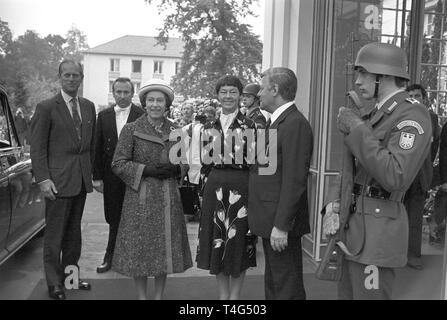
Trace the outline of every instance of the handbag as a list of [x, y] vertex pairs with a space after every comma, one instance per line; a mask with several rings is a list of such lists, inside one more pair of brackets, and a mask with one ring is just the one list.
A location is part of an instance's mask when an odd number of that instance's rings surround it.
[[188, 175], [186, 175], [186, 184], [184, 179], [179, 187], [179, 190], [183, 208], [184, 214], [187, 215], [195, 216], [200, 209], [200, 201], [198, 195], [196, 186], [195, 186], [190, 183]]

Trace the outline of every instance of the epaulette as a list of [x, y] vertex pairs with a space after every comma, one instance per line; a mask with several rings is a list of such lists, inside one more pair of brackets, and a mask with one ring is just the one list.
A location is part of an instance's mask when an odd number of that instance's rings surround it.
[[417, 104], [421, 103], [417, 100], [413, 98], [408, 98], [404, 100], [412, 104]]

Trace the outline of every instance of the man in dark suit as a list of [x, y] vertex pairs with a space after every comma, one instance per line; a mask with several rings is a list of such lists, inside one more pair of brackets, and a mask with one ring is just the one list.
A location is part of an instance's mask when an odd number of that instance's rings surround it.
[[276, 167], [274, 174], [266, 174], [261, 165], [255, 167], [250, 171], [248, 213], [249, 225], [251, 232], [262, 238], [265, 257], [265, 291], [266, 299], [306, 299], [302, 273], [301, 236], [310, 232], [309, 222], [307, 188], [308, 174], [313, 146], [313, 134], [309, 123], [293, 102], [295, 98], [297, 87], [297, 78], [292, 70], [285, 68], [272, 68], [264, 72], [260, 92], [261, 108], [271, 113], [271, 118], [267, 125], [269, 138], [267, 138], [270, 159], [276, 160], [276, 164], [269, 163], [267, 167]]
[[[436, 157], [438, 151], [440, 135], [440, 131], [438, 117], [432, 110], [428, 108], [430, 115], [432, 125], [433, 139], [431, 146], [431, 152], [405, 195], [404, 202], [408, 215], [409, 227], [408, 258], [407, 265], [420, 271], [423, 267], [421, 256], [422, 235], [423, 215], [424, 206], [427, 192], [432, 187], [433, 169], [433, 163]], [[424, 87], [418, 84], [414, 84], [407, 87], [406, 90], [409, 94], [411, 98], [415, 99], [427, 107], [429, 106], [426, 91]]]
[[95, 156], [93, 168], [93, 187], [98, 191], [104, 193], [104, 207], [105, 219], [109, 226], [109, 234], [107, 247], [103, 262], [97, 269], [98, 274], [106, 272], [111, 268], [112, 260], [121, 214], [125, 191], [125, 184], [111, 171], [111, 164], [118, 139], [121, 130], [126, 123], [133, 122], [145, 112], [142, 109], [132, 103], [132, 98], [134, 94], [134, 87], [130, 79], [126, 78], [117, 78], [112, 85], [112, 90], [116, 105], [101, 111], [98, 115], [95, 137]]
[[[81, 252], [81, 220], [87, 193], [92, 191], [91, 168], [93, 157], [93, 148], [96, 117], [94, 103], [77, 95], [79, 87], [83, 79], [83, 72], [81, 64], [72, 60], [64, 60], [59, 67], [59, 77], [62, 91], [54, 97], [38, 104], [31, 122], [31, 156], [35, 178], [45, 198], [46, 206], [46, 225], [44, 241], [44, 266], [50, 297], [57, 300], [65, 299], [63, 287], [65, 270], [69, 266], [75, 266], [79, 271], [78, 264]], [[73, 289], [90, 290], [91, 286], [86, 282], [79, 280], [78, 286], [74, 285]]]

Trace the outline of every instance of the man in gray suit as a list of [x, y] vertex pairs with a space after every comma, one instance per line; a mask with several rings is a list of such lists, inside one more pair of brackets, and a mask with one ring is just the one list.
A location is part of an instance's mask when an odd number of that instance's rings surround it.
[[[94, 103], [78, 96], [78, 89], [83, 79], [83, 71], [80, 63], [70, 60], [64, 60], [59, 67], [59, 78], [62, 90], [54, 97], [38, 104], [31, 122], [31, 157], [35, 178], [45, 198], [46, 206], [46, 227], [44, 241], [44, 266], [50, 298], [60, 300], [66, 299], [62, 285], [65, 279], [64, 273], [67, 266], [74, 266], [78, 268], [78, 262], [81, 252], [81, 221], [87, 192], [92, 192], [92, 172], [93, 148], [96, 117]], [[90, 290], [90, 283], [79, 280], [77, 288], [83, 290]]]

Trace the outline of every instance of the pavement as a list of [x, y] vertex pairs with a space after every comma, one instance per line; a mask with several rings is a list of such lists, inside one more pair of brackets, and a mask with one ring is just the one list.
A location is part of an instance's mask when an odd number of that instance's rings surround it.
[[[42, 267], [43, 237], [32, 239], [10, 259], [0, 266], [0, 300], [23, 300], [28, 299], [39, 281], [45, 278]], [[88, 195], [82, 223], [83, 237], [83, 246], [81, 258], [79, 263], [81, 270], [81, 277], [85, 279], [122, 279], [126, 277], [112, 271], [101, 274], [96, 273], [96, 268], [102, 261], [107, 242], [108, 226], [104, 221], [102, 195], [96, 192]], [[424, 233], [422, 251], [424, 256], [422, 260], [427, 262], [427, 267], [420, 271], [412, 270], [405, 268], [401, 274], [408, 278], [414, 278], [414, 284], [406, 282], [401, 287], [402, 294], [399, 294], [399, 298], [404, 299], [436, 298], [438, 293], [431, 295], [425, 293], [430, 291], [423, 288], [427, 283], [440, 283], [441, 275], [438, 267], [439, 261], [435, 262], [431, 257], [438, 257], [443, 254], [443, 248], [428, 245], [426, 229]], [[195, 259], [198, 240], [198, 222], [188, 222], [187, 227], [193, 260]], [[263, 275], [264, 269], [264, 258], [261, 241], [258, 241], [257, 254], [257, 267], [248, 269], [247, 275]], [[199, 269], [194, 266], [183, 273], [171, 275], [168, 277], [213, 277], [208, 271]], [[312, 274], [316, 271], [317, 264], [303, 252], [303, 273]]]

